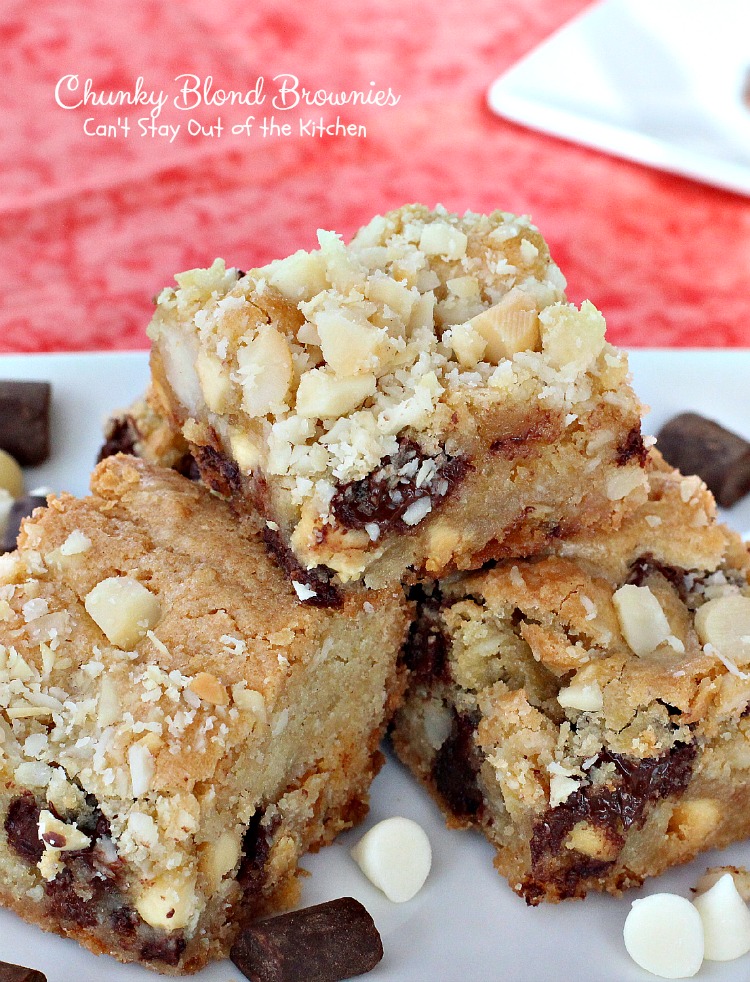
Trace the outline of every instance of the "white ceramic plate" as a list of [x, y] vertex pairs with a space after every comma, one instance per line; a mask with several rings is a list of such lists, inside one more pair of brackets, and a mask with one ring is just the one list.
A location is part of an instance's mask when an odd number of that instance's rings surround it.
[[[670, 872], [623, 899], [593, 896], [584, 902], [528, 909], [492, 869], [492, 849], [478, 833], [447, 831], [434, 804], [391, 757], [372, 789], [372, 809], [363, 827], [341, 836], [337, 843], [303, 862], [312, 875], [304, 880], [302, 901], [305, 905], [345, 895], [355, 896], [370, 910], [382, 934], [386, 954], [380, 966], [365, 978], [380, 982], [535, 982], [539, 980], [654, 980], [630, 962], [622, 943], [622, 926], [632, 898], [664, 890], [686, 893], [706, 867], [720, 861], [709, 853], [683, 869]], [[28, 487], [41, 484], [83, 495], [100, 442], [102, 420], [115, 408], [125, 406], [144, 389], [147, 377], [146, 353], [0, 357], [0, 378], [42, 378], [53, 381], [53, 454], [49, 462], [28, 475]], [[653, 432], [672, 414], [687, 409], [699, 411], [750, 437], [750, 351], [639, 351], [631, 353], [637, 392], [653, 409], [645, 428]], [[434, 867], [424, 890], [408, 904], [393, 905], [365, 880], [349, 856], [349, 847], [375, 822], [395, 814], [414, 818], [428, 831], [434, 851]], [[0, 958], [43, 970], [50, 982], [146, 982], [156, 976], [138, 967], [124, 966], [107, 957], [95, 957], [71, 941], [41, 932], [6, 911], [0, 911]], [[750, 956], [730, 964], [705, 963], [699, 978], [710, 980], [745, 979], [750, 971]], [[241, 982], [241, 976], [228, 961], [211, 966], [195, 978], [201, 982]], [[724, 515], [739, 530], [750, 530], [750, 498]], [[720, 862], [750, 865], [750, 843], [725, 850]]]
[[750, 67], [750, 2], [742, 0], [602, 0], [569, 23], [494, 82], [487, 97], [492, 110], [519, 123], [620, 156], [750, 195], [750, 109], [742, 103], [742, 89]]

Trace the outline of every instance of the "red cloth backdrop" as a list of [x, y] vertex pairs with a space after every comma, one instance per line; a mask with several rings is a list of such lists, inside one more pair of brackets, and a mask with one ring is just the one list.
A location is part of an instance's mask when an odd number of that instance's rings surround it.
[[[500, 208], [532, 214], [568, 279], [571, 300], [590, 298], [606, 313], [612, 341], [630, 345], [750, 345], [750, 201], [528, 131], [495, 118], [485, 106], [485, 93], [492, 79], [583, 7], [586, 0], [412, 0], [324, 0], [283, 4], [275, 0], [180, 1], [149, 0], [6, 0], [0, 15], [0, 272], [3, 300], [0, 316], [0, 352], [143, 348], [151, 298], [177, 271], [225, 257], [230, 264], [249, 267], [313, 244], [318, 226], [349, 234], [372, 215], [408, 201], [440, 202], [452, 210]], [[271, 106], [203, 108], [193, 113], [165, 109], [159, 121], [183, 124], [175, 141], [140, 135], [135, 121], [148, 116], [148, 107], [62, 109], [54, 103], [55, 84], [67, 73], [93, 79], [96, 88], [131, 90], [140, 74], [149, 89], [178, 90], [174, 78], [182, 72], [212, 78], [220, 88], [246, 90], [259, 75], [294, 74], [311, 89], [391, 89], [402, 97], [396, 106], [273, 112]], [[299, 117], [364, 124], [367, 138], [299, 136]], [[294, 125], [292, 136], [233, 135], [227, 131], [251, 113]], [[128, 138], [85, 136], [83, 119], [112, 123], [127, 115], [132, 126]], [[226, 126], [221, 138], [185, 134], [188, 117], [208, 125], [220, 115]]]

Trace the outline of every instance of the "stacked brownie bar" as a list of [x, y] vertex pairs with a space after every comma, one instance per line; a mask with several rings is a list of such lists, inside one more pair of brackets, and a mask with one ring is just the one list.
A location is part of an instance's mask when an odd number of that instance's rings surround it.
[[630, 386], [626, 356], [605, 341], [603, 316], [590, 304], [572, 305], [545, 242], [529, 220], [504, 213], [455, 215], [414, 205], [374, 219], [346, 244], [334, 233], [319, 232], [320, 247], [245, 273], [216, 263], [181, 274], [159, 297], [152, 325], [152, 381], [147, 397], [111, 423], [89, 499], [60, 498], [26, 524], [19, 546], [0, 571], [1, 764], [6, 835], [0, 838], [3, 902], [48, 928], [70, 934], [93, 948], [168, 971], [188, 971], [226, 953], [243, 919], [293, 902], [297, 859], [362, 816], [383, 730], [391, 719], [396, 752], [433, 793], [451, 824], [481, 826], [498, 850], [497, 867], [530, 903], [627, 886], [701, 849], [746, 834], [745, 708], [750, 704], [748, 557], [740, 541], [716, 522], [712, 499], [698, 480], [671, 472], [641, 438], [641, 407]]

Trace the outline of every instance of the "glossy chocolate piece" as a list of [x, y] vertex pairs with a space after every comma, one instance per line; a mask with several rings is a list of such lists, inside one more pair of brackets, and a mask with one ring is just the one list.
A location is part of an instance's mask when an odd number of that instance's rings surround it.
[[687, 475], [696, 474], [701, 477], [722, 507], [730, 507], [750, 491], [750, 442], [713, 421], [694, 413], [684, 413], [675, 417], [663, 426], [657, 436], [657, 446], [667, 462]]
[[382, 960], [383, 950], [380, 936], [370, 915], [360, 903], [352, 898], [342, 898], [256, 922], [242, 933], [231, 949], [230, 957], [237, 968], [252, 982], [336, 982], [371, 971]]
[[42, 463], [49, 455], [50, 404], [51, 386], [45, 382], [5, 380], [0, 382], [0, 447], [8, 452], [22, 465], [34, 465]]
[[0, 961], [0, 982], [47, 982], [46, 976], [37, 970]]

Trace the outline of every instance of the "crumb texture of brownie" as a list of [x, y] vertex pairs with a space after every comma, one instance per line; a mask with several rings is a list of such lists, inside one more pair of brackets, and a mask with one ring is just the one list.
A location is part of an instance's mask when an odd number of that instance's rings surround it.
[[301, 601], [281, 568], [270, 558], [254, 520], [234, 515], [225, 501], [175, 472], [123, 454], [104, 459], [92, 476], [92, 496], [79, 500], [63, 493], [23, 525], [17, 551], [0, 558], [0, 901], [28, 920], [77, 940], [92, 949], [168, 973], [187, 973], [227, 953], [240, 926], [250, 917], [287, 906], [297, 899], [297, 863], [304, 850], [324, 845], [365, 815], [370, 782], [381, 764], [379, 741], [403, 686], [396, 659], [409, 623], [403, 591], [350, 589], [335, 609], [323, 610]]
[[398, 754], [432, 792], [451, 826], [480, 826], [496, 849], [495, 867], [530, 904], [584, 896], [590, 890], [622, 891], [705, 849], [720, 847], [750, 834], [750, 555], [740, 537], [716, 521], [714, 500], [700, 480], [671, 471], [653, 450], [650, 499], [622, 522], [619, 532], [582, 533], [560, 543], [548, 555], [499, 563], [487, 571], [448, 577], [431, 591], [422, 590], [419, 621], [411, 629], [402, 659], [410, 678], [404, 705], [397, 713], [391, 736]]
[[[364, 579], [369, 586], [394, 584], [407, 576], [441, 576], [455, 569], [474, 569], [489, 559], [533, 554], [581, 528], [616, 525], [648, 494], [647, 455], [640, 431], [641, 406], [630, 388], [626, 355], [606, 343], [604, 318], [590, 302], [576, 307], [565, 299], [565, 282], [538, 230], [527, 217], [503, 213], [458, 215], [413, 204], [373, 219], [346, 244], [332, 232], [319, 232], [319, 250], [298, 253], [241, 276], [222, 262], [177, 275], [177, 287], [162, 290], [151, 326], [153, 386], [172, 429], [188, 441], [206, 483], [237, 501], [251, 503], [274, 525], [303, 568], [326, 567], [343, 583]], [[236, 481], [225, 481], [228, 462], [236, 467]]]

